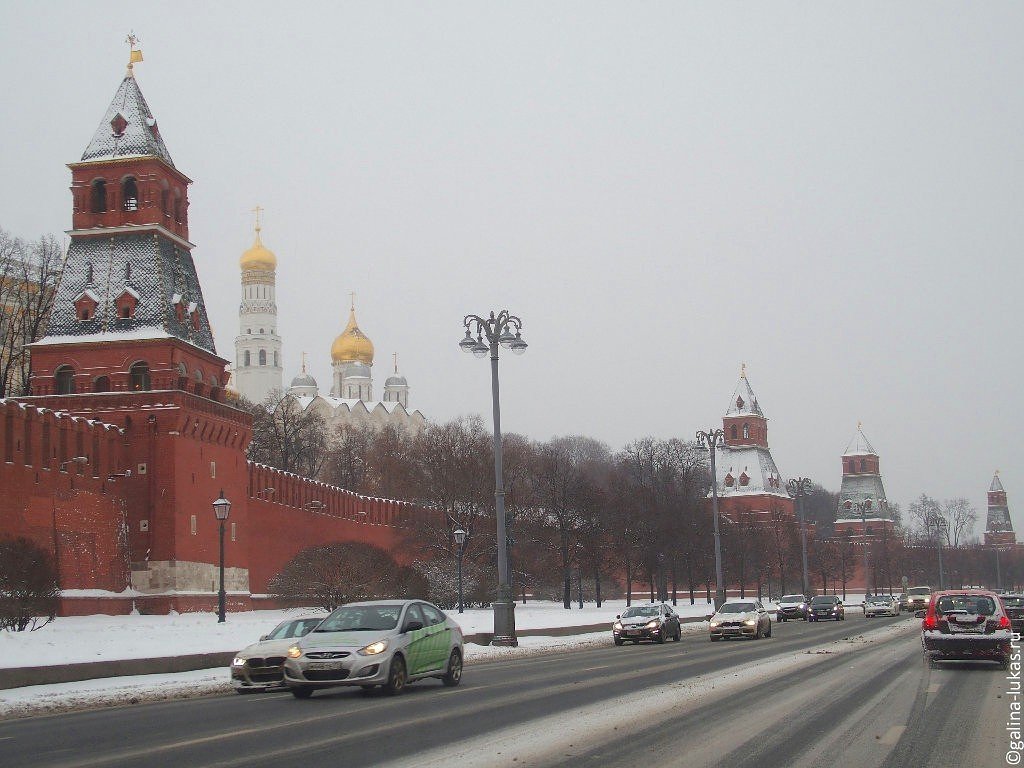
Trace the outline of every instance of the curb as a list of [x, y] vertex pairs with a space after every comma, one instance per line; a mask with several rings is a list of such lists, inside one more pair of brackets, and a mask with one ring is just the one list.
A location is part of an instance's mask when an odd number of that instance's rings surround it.
[[[39, 685], [55, 684], [114, 677], [174, 673], [229, 666], [236, 651], [166, 657], [116, 660], [55, 665], [9, 668], [0, 668], [0, 690]], [[564, 627], [534, 628], [517, 631], [518, 637], [557, 637], [600, 632], [610, 630], [609, 621], [593, 624]], [[494, 633], [473, 633], [464, 635], [464, 644], [489, 645]], [[680, 623], [692, 623], [704, 621], [702, 617], [680, 618]]]

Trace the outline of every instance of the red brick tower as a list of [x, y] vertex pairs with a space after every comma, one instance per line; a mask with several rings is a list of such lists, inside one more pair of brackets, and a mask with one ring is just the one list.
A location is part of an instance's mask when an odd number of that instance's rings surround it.
[[1007, 496], [997, 471], [994, 476], [987, 494], [987, 523], [984, 538], [985, 544], [991, 546], [1011, 546], [1016, 544], [1016, 539], [1009, 513], [1008, 507]]
[[187, 189], [190, 180], [175, 167], [157, 124], [130, 67], [79, 162], [71, 164], [73, 208], [69, 250], [44, 339], [32, 344], [31, 404], [114, 424], [124, 428], [119, 465], [127, 470], [105, 479], [104, 493], [122, 497], [129, 536], [125, 561], [131, 563], [130, 582], [136, 590], [153, 596], [154, 610], [210, 603], [208, 597], [182, 598], [181, 593], [212, 593], [219, 565], [218, 528], [210, 504], [222, 491], [234, 502], [226, 551], [228, 590], [248, 594], [248, 568], [241, 532], [246, 528], [248, 471], [244, 451], [251, 435], [251, 417], [222, 403], [227, 363], [216, 351], [188, 238]]

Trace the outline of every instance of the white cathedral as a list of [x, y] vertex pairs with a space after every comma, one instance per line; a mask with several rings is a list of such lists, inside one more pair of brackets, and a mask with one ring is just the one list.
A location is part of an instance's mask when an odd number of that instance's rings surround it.
[[239, 334], [236, 339], [236, 356], [232, 384], [239, 394], [256, 403], [262, 402], [273, 392], [282, 392], [282, 398], [291, 398], [304, 410], [313, 409], [321, 414], [331, 429], [346, 424], [367, 424], [379, 427], [389, 423], [415, 433], [425, 425], [425, 419], [420, 411], [408, 407], [409, 386], [406, 378], [398, 373], [396, 358], [393, 374], [385, 380], [383, 400], [374, 401], [372, 370], [374, 358], [374, 345], [357, 324], [353, 299], [346, 327], [331, 346], [333, 381], [329, 396], [320, 394], [317, 382], [306, 370], [304, 361], [300, 372], [286, 390], [283, 386], [282, 341], [277, 332], [277, 311], [275, 296], [277, 259], [274, 254], [262, 244], [259, 220], [257, 215], [254, 245], [243, 254], [240, 260], [242, 296], [239, 311]]

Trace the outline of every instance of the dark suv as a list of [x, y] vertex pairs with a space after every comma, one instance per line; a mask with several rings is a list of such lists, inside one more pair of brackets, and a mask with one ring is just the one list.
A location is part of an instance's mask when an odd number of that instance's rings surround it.
[[932, 594], [922, 624], [922, 643], [926, 661], [933, 667], [938, 660], [990, 660], [1008, 668], [1011, 650], [1012, 625], [999, 597], [989, 590], [962, 589], [941, 591]]
[[1005, 611], [1011, 622], [1013, 630], [1024, 635], [1024, 594], [1015, 594], [1000, 595]]
[[845, 620], [845, 611], [843, 603], [839, 597], [832, 595], [821, 595], [813, 598], [808, 607], [808, 612], [807, 621], [812, 622], [826, 620], [833, 620], [838, 621]]

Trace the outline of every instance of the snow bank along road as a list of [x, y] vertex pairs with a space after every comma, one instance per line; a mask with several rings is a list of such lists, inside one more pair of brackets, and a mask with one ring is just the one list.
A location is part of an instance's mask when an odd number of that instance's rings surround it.
[[227, 695], [0, 722], [0, 766], [21, 766], [334, 766], [338, 765], [437, 766], [616, 766], [644, 761], [659, 765], [856, 766], [999, 765], [1006, 750], [1003, 734], [1009, 708], [1003, 671], [974, 664], [930, 671], [921, 663], [917, 622], [911, 618], [866, 620], [855, 614], [836, 624], [776, 623], [772, 639], [710, 644], [702, 633], [684, 635], [683, 642], [618, 648], [611, 645], [471, 665], [459, 688], [445, 689], [435, 680], [414, 685], [397, 698], [345, 688], [300, 702], [286, 693], [245, 696]]

